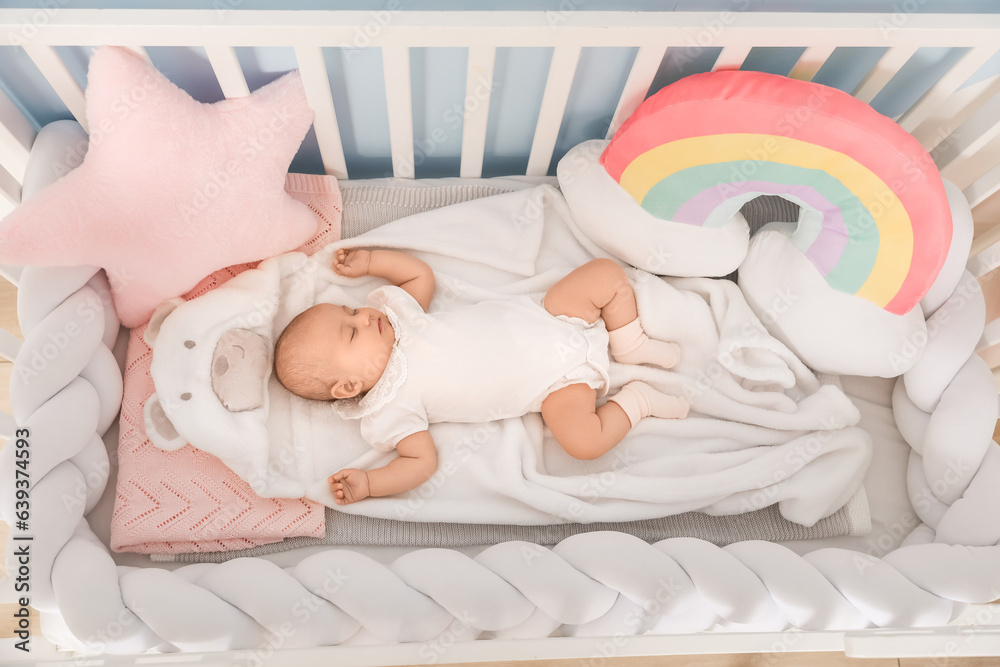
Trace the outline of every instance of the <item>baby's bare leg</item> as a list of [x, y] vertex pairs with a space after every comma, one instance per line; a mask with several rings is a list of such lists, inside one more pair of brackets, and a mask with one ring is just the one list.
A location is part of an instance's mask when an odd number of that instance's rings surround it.
[[589, 460], [598, 458], [618, 444], [631, 428], [631, 423], [625, 412], [617, 403], [610, 401], [596, 408], [596, 390], [586, 384], [578, 383], [560, 388], [547, 396], [541, 406], [542, 417], [552, 434], [566, 452], [575, 458]]
[[[674, 343], [649, 339], [641, 328], [634, 293], [623, 269], [611, 260], [597, 259], [579, 267], [554, 285], [545, 295], [544, 304], [550, 314], [577, 317], [590, 323], [602, 317], [609, 331], [610, 349], [616, 360], [623, 363], [651, 363], [668, 369], [678, 362], [680, 354], [679, 347]], [[690, 406], [685, 398], [661, 393], [643, 382], [631, 382], [602, 406], [595, 408], [596, 391], [585, 384], [573, 384], [549, 394], [542, 405], [542, 417], [562, 447], [575, 458], [592, 459], [602, 455], [618, 444], [631, 427], [644, 417], [685, 418]]]
[[661, 393], [641, 381], [634, 381], [627, 384], [614, 396], [601, 406], [596, 407], [596, 390], [586, 384], [578, 383], [563, 387], [548, 395], [541, 405], [542, 417], [552, 434], [567, 453], [576, 458], [588, 460], [597, 458], [618, 445], [638, 419], [652, 415], [658, 417], [678, 419], [687, 417], [689, 405], [685, 398]]
[[550, 288], [544, 298], [544, 305], [547, 311], [554, 315], [563, 315], [580, 318], [587, 322], [593, 322], [599, 317], [603, 318], [608, 330], [618, 329], [636, 319], [638, 315], [634, 293], [622, 268], [613, 261], [606, 259], [595, 259], [574, 270]]
[[609, 332], [610, 350], [617, 362], [635, 364], [650, 363], [666, 369], [672, 368], [680, 359], [680, 350], [676, 343], [648, 339], [639, 322], [635, 296], [624, 270], [616, 263], [607, 259], [597, 259], [577, 268], [550, 288], [544, 298], [544, 306], [550, 314], [577, 317], [590, 323], [602, 317]]

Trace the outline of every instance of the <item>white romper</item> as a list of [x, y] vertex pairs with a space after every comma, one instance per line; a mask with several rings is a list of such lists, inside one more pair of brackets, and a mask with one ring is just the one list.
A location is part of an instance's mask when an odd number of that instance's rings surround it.
[[588, 324], [579, 318], [551, 315], [539, 302], [526, 295], [482, 302], [427, 314], [410, 294], [396, 286], [384, 286], [370, 293], [366, 305], [385, 313], [394, 329], [395, 341], [385, 371], [373, 387], [362, 397], [334, 401], [331, 405], [344, 418], [361, 418], [361, 434], [376, 450], [391, 451], [402, 438], [425, 429], [433, 422], [482, 422], [540, 412], [542, 400], [555, 390], [573, 383], [584, 383], [596, 389], [600, 397], [606, 394], [610, 385], [607, 331], [602, 318]]

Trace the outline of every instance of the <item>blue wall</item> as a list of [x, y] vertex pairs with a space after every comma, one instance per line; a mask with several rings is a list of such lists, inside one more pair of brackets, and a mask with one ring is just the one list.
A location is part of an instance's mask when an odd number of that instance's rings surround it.
[[[473, 3], [456, 0], [355, 0], [335, 3], [312, 0], [159, 0], [148, 2], [73, 0], [62, 6], [77, 8], [143, 7], [265, 9], [352, 9], [376, 11], [389, 7], [411, 10], [496, 9], [544, 9], [558, 13], [577, 6], [589, 10], [659, 10], [834, 11], [892, 13], [912, 4], [921, 12], [1000, 12], [1000, 3], [995, 0], [683, 0], [667, 3], [650, 0], [495, 0]], [[417, 178], [458, 175], [467, 50], [459, 48], [423, 48], [410, 50], [414, 116], [415, 166]], [[390, 175], [388, 124], [379, 49], [346, 47], [324, 49], [349, 171], [352, 179]], [[484, 176], [524, 172], [552, 49], [546, 48], [500, 48], [497, 53], [484, 164]], [[552, 166], [570, 147], [584, 140], [604, 136], [636, 51], [628, 48], [590, 48], [583, 51], [558, 138]], [[0, 86], [37, 126], [72, 116], [19, 47], [0, 47]], [[906, 108], [964, 53], [965, 49], [922, 48], [871, 103], [879, 111], [893, 117]], [[223, 97], [202, 48], [157, 47], [147, 49], [153, 62], [169, 78], [201, 102], [215, 102]], [[885, 50], [881, 48], [839, 48], [814, 80], [850, 92]], [[252, 91], [296, 66], [293, 48], [237, 48], [238, 56]], [[710, 69], [720, 49], [706, 48], [695, 54], [683, 48], [670, 48], [651, 87], [653, 92], [689, 73]], [[754, 49], [743, 68], [787, 74], [803, 48]], [[314, 134], [309, 132], [291, 170], [318, 173], [322, 170]], [[83, 87], [91, 49], [85, 47], [60, 47], [59, 53]], [[1000, 71], [999, 55], [968, 80], [966, 85]], [[44, 3], [20, 1], [2, 4], [36, 10]]]

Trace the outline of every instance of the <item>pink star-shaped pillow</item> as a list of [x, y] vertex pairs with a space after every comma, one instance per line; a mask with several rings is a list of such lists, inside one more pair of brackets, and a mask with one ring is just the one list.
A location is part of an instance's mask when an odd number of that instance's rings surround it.
[[306, 205], [293, 199], [283, 190], [288, 167], [313, 119], [298, 72], [291, 72], [247, 96], [205, 105], [196, 101], [133, 52], [120, 47], [103, 47], [95, 52], [89, 65], [86, 109], [90, 133], [90, 146], [82, 165], [20, 205], [0, 223], [0, 264], [60, 266], [93, 265], [105, 268], [112, 288], [116, 310], [123, 324], [131, 328], [147, 321], [160, 301], [187, 292], [206, 276], [222, 267], [258, 260], [299, 247], [315, 233], [318, 221]]

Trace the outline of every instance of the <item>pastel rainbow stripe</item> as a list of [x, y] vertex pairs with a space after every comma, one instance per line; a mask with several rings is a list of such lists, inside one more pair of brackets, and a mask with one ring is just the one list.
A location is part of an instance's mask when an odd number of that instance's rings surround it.
[[600, 159], [606, 170], [644, 209], [657, 218], [711, 228], [726, 225], [745, 202], [761, 194], [782, 195], [800, 204], [805, 211], [791, 239], [834, 289], [861, 297], [895, 314], [905, 314], [922, 299], [943, 264], [951, 238], [951, 218], [941, 178], [929, 156], [911, 135], [865, 104], [835, 89], [758, 72], [718, 72], [688, 77], [648, 98], [620, 129]]

